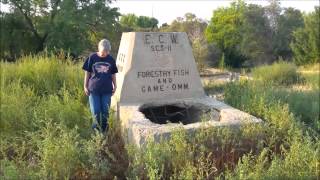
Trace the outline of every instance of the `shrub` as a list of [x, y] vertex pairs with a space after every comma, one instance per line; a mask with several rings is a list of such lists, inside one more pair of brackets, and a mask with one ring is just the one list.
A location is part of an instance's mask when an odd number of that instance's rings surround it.
[[[259, 155], [249, 154], [245, 155], [239, 163], [234, 172], [229, 171], [224, 176], [231, 179], [240, 179], [245, 177], [251, 179], [293, 179], [297, 178], [301, 179], [317, 177], [317, 172], [318, 160], [317, 156], [319, 153], [320, 145], [318, 142], [318, 134], [313, 134], [316, 136], [311, 136], [293, 115], [291, 112], [302, 115], [300, 116], [306, 119], [307, 115], [300, 113], [303, 109], [298, 110], [299, 102], [302, 102], [301, 106], [306, 105], [304, 102], [310, 103], [311, 99], [307, 100], [299, 99], [309, 97], [308, 94], [293, 95], [297, 97], [285, 96], [277, 91], [271, 86], [267, 85], [263, 86], [254, 82], [246, 82], [228, 84], [225, 93], [225, 99], [229, 104], [255, 115], [265, 120], [266, 125], [264, 129], [264, 142], [266, 147]], [[315, 110], [313, 118], [317, 121], [317, 116], [319, 116], [319, 111]], [[316, 102], [319, 103], [319, 99], [314, 96]]]
[[[288, 87], [279, 88], [273, 85], [288, 85], [296, 82], [291, 74], [283, 79], [288, 74], [279, 71], [283, 66], [278, 64], [292, 65], [283, 62], [267, 67], [259, 81], [242, 81], [225, 85], [211, 84], [207, 90], [225, 91], [225, 101], [235, 107], [264, 119], [264, 124], [245, 125], [238, 129], [232, 128], [207, 128], [203, 127], [198, 131], [189, 134], [182, 129], [177, 129], [169, 139], [156, 142], [151, 139], [144, 147], [139, 149], [129, 145], [125, 150], [121, 135], [119, 122], [110, 117], [110, 129], [107, 136], [92, 133], [89, 119], [91, 119], [87, 102], [87, 97], [83, 94], [81, 69], [79, 65], [68, 62], [61, 62], [53, 57], [42, 57], [26, 57], [16, 63], [9, 64], [1, 62], [2, 67], [1, 72], [1, 111], [0, 128], [1, 132], [0, 151], [0, 179], [111, 179], [115, 178], [150, 179], [212, 179], [216, 178], [227, 179], [239, 179], [243, 178], [256, 179], [272, 179], [317, 178], [318, 157], [320, 146], [318, 142], [319, 134], [306, 128], [299, 120], [314, 128], [318, 121], [319, 113], [317, 109], [319, 102], [318, 89], [306, 92], [288, 91]], [[275, 79], [264, 79], [268, 73], [275, 74]], [[267, 71], [277, 69], [276, 73]]]
[[32, 88], [22, 85], [18, 82], [13, 82], [1, 87], [1, 103], [0, 114], [1, 118], [0, 119], [0, 124], [1, 138], [4, 136], [20, 136], [26, 131], [30, 131], [34, 130], [37, 125], [37, 122], [34, 122], [33, 119], [34, 114], [33, 113], [39, 100], [39, 99], [35, 94]]
[[295, 65], [291, 63], [283, 62], [285, 61], [281, 61], [275, 63], [270, 66], [263, 66], [253, 69], [252, 73], [254, 78], [255, 79], [261, 81], [265, 83], [269, 83], [277, 85], [290, 85], [302, 81], [301, 76], [297, 73], [297, 69]]
[[320, 105], [320, 97], [319, 92], [318, 90], [308, 91], [293, 91], [283, 90], [279, 89], [281, 90], [274, 90], [272, 94], [275, 98], [280, 100], [284, 103], [287, 103], [291, 112], [295, 115], [297, 119], [298, 119], [319, 132], [320, 132], [320, 124], [319, 120], [320, 116], [319, 117], [320, 111], [319, 107]]
[[40, 141], [38, 146], [39, 150], [39, 154], [41, 167], [41, 174], [45, 177], [49, 179], [69, 179], [76, 171], [76, 170], [81, 168], [81, 157], [80, 138], [75, 129], [70, 129], [66, 128], [62, 125], [49, 122], [45, 126], [41, 131], [41, 136], [43, 140]]
[[[7, 179], [18, 177], [19, 178], [36, 179], [44, 175], [49, 178], [62, 178], [72, 176], [80, 166], [81, 150], [79, 143], [80, 138], [78, 132], [81, 133], [82, 138], [88, 137], [88, 135], [91, 131], [90, 126], [90, 117], [87, 105], [87, 97], [84, 96], [82, 89], [82, 77], [80, 65], [74, 65], [67, 61], [62, 62], [53, 57], [35, 56], [33, 57], [29, 56], [21, 59], [15, 63], [9, 63], [1, 62], [1, 107], [0, 111], [1, 115], [0, 123], [1, 139], [1, 170], [0, 174]], [[9, 173], [2, 174], [5, 171]], [[51, 121], [50, 125], [46, 124]]]
[[303, 73], [302, 76], [305, 80], [305, 84], [315, 90], [318, 90], [319, 92], [320, 86], [320, 77], [319, 72], [320, 74], [319, 70], [318, 72], [312, 73]]
[[258, 155], [248, 154], [242, 157], [238, 164], [238, 165], [234, 172], [230, 173], [226, 173], [227, 179], [316, 179], [318, 176], [318, 156], [320, 148], [319, 143], [314, 144], [309, 138], [303, 138], [299, 140], [294, 140], [289, 150], [284, 152], [283, 156], [273, 153], [270, 149], [266, 148]]
[[91, 116], [87, 104], [83, 104], [80, 100], [73, 96], [66, 90], [62, 89], [61, 91], [57, 92], [57, 94], [48, 96], [41, 98], [41, 101], [35, 111], [35, 116], [36, 114], [37, 121], [46, 121], [50, 120], [56, 123], [61, 124], [71, 129], [78, 127], [78, 130], [83, 137], [88, 136], [90, 132], [91, 126]]
[[112, 160], [116, 160], [115, 159], [114, 155], [110, 151], [108, 147], [107, 140], [103, 135], [99, 133], [96, 133], [91, 136], [91, 138], [86, 141], [84, 141], [84, 151], [85, 157], [84, 161], [86, 165], [86, 169], [89, 173], [92, 179], [103, 179], [107, 178], [110, 173], [112, 162]]
[[17, 169], [16, 164], [13, 163], [13, 162], [6, 160], [2, 160], [0, 161], [1, 165], [1, 169], [0, 169], [3, 173], [2, 175], [2, 172], [0, 177], [2, 177], [4, 179], [19, 179], [20, 175], [18, 170]]
[[[0, 179], [39, 179], [39, 174], [38, 176], [39, 169], [35, 163], [30, 160], [26, 160], [26, 154], [24, 147], [19, 146], [15, 146], [16, 148], [20, 148], [19, 152], [15, 152], [17, 156], [9, 158], [4, 158], [0, 160], [0, 165], [1, 163], [0, 170]], [[0, 148], [3, 150], [4, 146]], [[1, 146], [5, 144], [1, 143]], [[2, 156], [4, 155], [3, 153]]]
[[43, 96], [44, 95], [56, 93], [58, 91], [64, 86], [68, 89], [69, 92], [76, 93], [80, 88], [82, 91], [82, 81], [83, 73], [80, 67], [73, 65], [68, 61], [65, 62], [57, 60], [55, 57], [37, 56], [28, 56], [18, 60], [15, 64], [1, 62], [2, 76], [2, 85], [10, 84], [14, 81], [20, 81], [19, 83], [29, 87], [35, 90], [36, 94]]
[[174, 131], [169, 140], [162, 139], [160, 142], [156, 142], [151, 138], [143, 149], [134, 148], [132, 145], [128, 148], [130, 160], [130, 165], [128, 171], [129, 178], [144, 179], [142, 178], [159, 179], [212, 179], [220, 173], [223, 173], [225, 168], [234, 168], [239, 158], [244, 154], [250, 152], [258, 152], [257, 144], [259, 137], [259, 130], [262, 130], [258, 126], [252, 127], [247, 126], [245, 131], [227, 128], [204, 128], [194, 133], [196, 134], [187, 134], [185, 130], [181, 129], [178, 129]]

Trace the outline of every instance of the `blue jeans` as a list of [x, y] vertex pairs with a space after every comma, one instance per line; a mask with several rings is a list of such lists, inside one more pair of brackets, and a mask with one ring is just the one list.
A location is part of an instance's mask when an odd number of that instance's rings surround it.
[[99, 130], [100, 132], [104, 132], [107, 130], [108, 126], [108, 122], [107, 122], [109, 114], [109, 110], [111, 99], [112, 94], [96, 94], [90, 93], [89, 98], [90, 109], [94, 119], [94, 122], [91, 128]]

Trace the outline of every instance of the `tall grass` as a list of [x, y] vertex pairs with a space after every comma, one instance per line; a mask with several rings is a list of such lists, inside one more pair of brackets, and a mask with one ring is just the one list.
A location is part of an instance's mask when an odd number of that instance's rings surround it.
[[1, 127], [1, 131], [7, 133], [0, 133], [3, 135], [9, 134], [14, 132], [18, 133], [22, 133], [27, 130], [34, 130], [40, 126], [39, 122], [49, 119], [53, 119], [59, 121], [64, 121], [65, 124], [83, 126], [88, 126], [88, 121], [84, 120], [89, 118], [89, 114], [87, 110], [87, 105], [82, 90], [82, 75], [81, 68], [76, 65], [72, 65], [70, 61], [63, 62], [58, 60], [53, 57], [29, 56], [20, 60], [16, 63], [7, 63], [1, 62]]
[[19, 81], [15, 82], [7, 83], [6, 86], [1, 86], [1, 107], [0, 111], [1, 117], [0, 123], [1, 139], [4, 136], [13, 136], [18, 134], [22, 135], [24, 131], [29, 130], [33, 130], [35, 127], [37, 122], [34, 122], [32, 118], [33, 118], [36, 105], [39, 101], [39, 97], [36, 96], [32, 88], [24, 85], [21, 85]]
[[82, 97], [82, 77], [83, 73], [79, 64], [73, 64], [70, 60], [62, 61], [54, 57], [40, 56], [28, 56], [18, 60], [16, 63], [9, 63], [1, 62], [1, 87], [6, 87], [6, 85], [19, 81], [19, 84], [32, 88], [36, 94], [40, 96], [44, 96], [56, 93], [63, 88], [67, 89], [69, 93], [78, 97]]
[[308, 73], [302, 73], [302, 77], [305, 79], [306, 83], [306, 85], [311, 87], [313, 89], [318, 89], [319, 91], [320, 87], [319, 89], [320, 83], [320, 79], [319, 70], [318, 72]]
[[[112, 166], [114, 157], [119, 157], [119, 153], [124, 149], [118, 134], [117, 123], [112, 123], [113, 119], [110, 116], [111, 126], [109, 137], [107, 139], [91, 130], [91, 117], [88, 106], [87, 99], [83, 92], [82, 85], [83, 73], [81, 69], [81, 64], [75, 64], [70, 61], [61, 61], [54, 57], [40, 56], [27, 56], [14, 63], [1, 62], [1, 110], [0, 129], [1, 133], [0, 156], [1, 165], [0, 176], [5, 179], [67, 179], [79, 177], [84, 178], [94, 178], [113, 177], [111, 174], [121, 176]], [[114, 144], [108, 153], [108, 156], [105, 155], [107, 148], [112, 143]], [[121, 161], [126, 161], [120, 158]]]
[[[290, 110], [295, 116], [298, 119], [302, 122], [311, 127], [319, 132], [320, 132], [320, 118], [319, 114], [320, 110], [320, 103], [319, 101], [320, 97], [319, 90], [305, 91], [291, 91], [280, 89], [281, 90], [277, 90], [273, 91], [273, 94], [274, 98], [281, 100], [283, 102], [288, 104]], [[271, 91], [270, 94], [272, 93]]]
[[[316, 179], [319, 175], [319, 152], [320, 148], [319, 139], [319, 112], [316, 108], [319, 104], [318, 88], [307, 92], [299, 92], [288, 90], [288, 85], [297, 83], [296, 78], [296, 67], [286, 64], [280, 67], [276, 66], [277, 71], [270, 70], [268, 66], [257, 74], [269, 73], [273, 78], [260, 75], [257, 81], [242, 81], [220, 86], [212, 86], [219, 91], [224, 91], [225, 101], [235, 107], [264, 119], [264, 124], [247, 125], [238, 129], [224, 128], [203, 128], [193, 133], [188, 133], [181, 129], [177, 129], [169, 140], [163, 140], [156, 142], [150, 139], [144, 148], [138, 148], [133, 145], [124, 145], [121, 135], [119, 122], [110, 116], [110, 130], [107, 136], [92, 131], [90, 127], [91, 121], [87, 100], [82, 89], [82, 75], [81, 64], [73, 63], [69, 61], [60, 61], [54, 57], [40, 56], [30, 57], [23, 58], [15, 63], [9, 63], [1, 62], [1, 110], [0, 129], [1, 133], [0, 152], [0, 179], [127, 179], [267, 179]], [[288, 65], [290, 73], [283, 73], [279, 71]]]
[[175, 131], [169, 141], [163, 140], [157, 143], [150, 139], [145, 148], [139, 149], [132, 146], [128, 148], [130, 160], [131, 163], [128, 170], [128, 177], [131, 179], [142, 179], [146, 178], [155, 179], [211, 179], [219, 174], [227, 166], [231, 167], [235, 165], [240, 156], [239, 152], [233, 148], [248, 148], [246, 149], [242, 149], [243, 153], [252, 150], [251, 146], [245, 147], [240, 144], [245, 142], [238, 138], [241, 134], [239, 131], [233, 132], [228, 129], [204, 130], [192, 135], [187, 135], [186, 132], [180, 129]]
[[297, 72], [297, 68], [294, 64], [285, 62], [284, 61], [280, 61], [268, 66], [262, 66], [258, 68], [253, 69], [252, 73], [253, 77], [255, 80], [259, 80], [265, 83], [280, 85], [290, 85], [298, 82], [301, 81], [301, 77], [299, 73]]
[[[250, 179], [296, 179], [312, 179], [318, 177], [319, 155], [320, 147], [319, 140], [319, 108], [313, 108], [314, 103], [319, 104], [319, 96], [311, 96], [308, 94], [297, 94], [286, 96], [282, 92], [271, 86], [255, 82], [250, 82], [247, 81], [243, 82], [229, 84], [225, 92], [225, 101], [234, 106], [264, 119], [266, 126], [264, 130], [265, 135], [264, 140], [266, 146], [262, 152], [258, 155], [246, 154], [240, 161], [235, 171], [227, 175], [228, 178], [235, 179], [246, 177]], [[301, 122], [307, 123], [311, 130], [303, 124]], [[304, 106], [311, 108], [299, 109]], [[318, 131], [318, 133], [314, 133], [314, 130]], [[296, 104], [301, 103], [301, 105]]]

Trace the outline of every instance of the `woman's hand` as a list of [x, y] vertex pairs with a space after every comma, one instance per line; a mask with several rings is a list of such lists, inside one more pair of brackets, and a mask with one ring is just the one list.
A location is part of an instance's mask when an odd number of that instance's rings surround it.
[[88, 96], [90, 95], [90, 92], [87, 87], [84, 87], [85, 94]]
[[114, 95], [115, 92], [117, 87], [115, 86], [112, 91], [112, 95]]
[[116, 78], [116, 74], [112, 74], [112, 79], [113, 87], [112, 94], [113, 96], [117, 88]]
[[88, 83], [90, 76], [91, 78], [91, 73], [87, 71], [85, 71], [84, 82], [84, 90], [86, 95], [89, 96], [90, 95], [90, 91], [88, 89]]

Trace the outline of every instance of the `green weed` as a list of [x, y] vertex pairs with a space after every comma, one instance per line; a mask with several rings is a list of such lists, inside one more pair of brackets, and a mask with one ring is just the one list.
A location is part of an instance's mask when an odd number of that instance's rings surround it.
[[294, 64], [285, 62], [284, 61], [280, 61], [275, 63], [270, 66], [263, 66], [253, 69], [252, 72], [253, 78], [256, 80], [262, 81], [262, 82], [271, 84], [280, 85], [289, 85], [302, 81], [301, 77], [299, 73], [297, 73], [297, 68]]
[[[295, 66], [282, 62], [273, 65], [255, 69], [253, 74], [258, 80], [237, 82], [220, 85], [212, 83], [206, 90], [220, 93], [224, 92], [224, 101], [233, 106], [263, 119], [264, 123], [258, 124], [245, 125], [239, 128], [208, 128], [202, 127], [196, 132], [187, 132], [182, 129], [176, 129], [169, 139], [157, 141], [150, 139], [144, 147], [138, 148], [130, 144], [125, 147], [121, 133], [120, 122], [110, 116], [110, 128], [107, 135], [98, 133], [91, 130], [91, 117], [86, 97], [83, 92], [82, 85], [83, 75], [80, 64], [74, 64], [69, 61], [61, 61], [54, 57], [40, 56], [27, 56], [15, 63], [9, 63], [1, 62], [1, 110], [0, 129], [1, 133], [0, 152], [0, 179], [9, 179], [126, 179], [260, 179], [314, 179], [318, 178], [319, 158], [319, 89], [316, 83], [319, 77], [302, 73], [303, 81]], [[298, 91], [290, 88], [295, 85], [309, 85], [312, 89]]]

